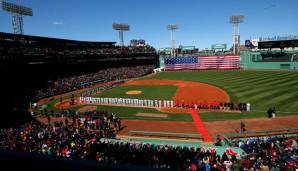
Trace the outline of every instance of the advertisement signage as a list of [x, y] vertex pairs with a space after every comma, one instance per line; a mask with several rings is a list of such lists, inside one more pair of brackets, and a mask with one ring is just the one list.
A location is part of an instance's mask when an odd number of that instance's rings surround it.
[[212, 44], [211, 47], [212, 50], [221, 49], [226, 49], [227, 48], [227, 44]]
[[293, 40], [298, 39], [298, 36], [291, 35], [289, 36], [280, 36], [266, 37], [259, 37], [259, 41], [270, 41], [285, 40]]
[[183, 45], [182, 50], [195, 50], [195, 46], [184, 46]]
[[249, 48], [253, 48], [258, 47], [258, 45], [259, 39], [257, 38], [258, 39], [245, 40], [245, 46]]
[[171, 48], [160, 48], [159, 51], [162, 52], [171, 52]]

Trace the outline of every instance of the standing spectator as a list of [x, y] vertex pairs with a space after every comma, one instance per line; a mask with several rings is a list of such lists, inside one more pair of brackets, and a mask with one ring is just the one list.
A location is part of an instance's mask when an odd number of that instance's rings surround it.
[[267, 111], [268, 118], [272, 118], [272, 108], [270, 107]]
[[50, 125], [51, 119], [51, 117], [49, 116], [47, 116], [48, 125]]
[[241, 133], [246, 133], [247, 130], [246, 129], [245, 123], [241, 121], [240, 125], [241, 131]]
[[272, 118], [275, 118], [276, 116], [276, 111], [275, 107], [273, 107], [272, 112]]
[[234, 103], [232, 102], [231, 101], [229, 106], [230, 110], [234, 110]]
[[71, 97], [71, 105], [74, 105], [74, 94], [72, 94]]
[[233, 163], [229, 160], [225, 160], [224, 163], [226, 170], [227, 171], [231, 171]]
[[247, 103], [246, 106], [247, 111], [250, 111], [251, 110], [251, 106], [250, 103]]
[[68, 125], [69, 122], [67, 116], [65, 119], [65, 126], [69, 126]]

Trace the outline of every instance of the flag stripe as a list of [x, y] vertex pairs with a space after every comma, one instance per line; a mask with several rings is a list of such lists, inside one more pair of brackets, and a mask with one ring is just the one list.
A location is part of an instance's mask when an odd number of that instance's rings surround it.
[[239, 69], [240, 67], [240, 56], [238, 55], [225, 55], [221, 56], [203, 56], [199, 57], [195, 56], [179, 57], [166, 57], [165, 60], [165, 69], [168, 70], [197, 69]]

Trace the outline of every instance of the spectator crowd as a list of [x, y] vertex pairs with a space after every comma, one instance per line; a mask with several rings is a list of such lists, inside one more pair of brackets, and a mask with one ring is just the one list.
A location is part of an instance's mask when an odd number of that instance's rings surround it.
[[[108, 114], [105, 112], [96, 113], [89, 112], [86, 116], [74, 120], [70, 125], [68, 121], [52, 124], [40, 124], [32, 122], [26, 124], [18, 128], [0, 129], [0, 149], [27, 152], [39, 153], [39, 154], [65, 157], [74, 159], [77, 158], [91, 160], [95, 160], [102, 163], [107, 163], [115, 165], [122, 164], [129, 164], [147, 166], [153, 168], [168, 168], [178, 170], [201, 171], [205, 171], [213, 170], [217, 171], [246, 170], [276, 171], [280, 170], [291, 171], [298, 169], [297, 156], [297, 143], [298, 137], [275, 137], [259, 138], [237, 139], [233, 140], [233, 145], [242, 148], [247, 154], [240, 159], [236, 157], [237, 153], [227, 149], [222, 155], [217, 154], [216, 149], [201, 147], [189, 147], [169, 145], [158, 145], [146, 143], [130, 142], [114, 140], [115, 136], [112, 136], [105, 132], [102, 126], [100, 126], [103, 122], [116, 124], [110, 127], [120, 130], [121, 124], [117, 126], [115, 121], [116, 117], [114, 114]], [[100, 116], [102, 121], [97, 121]]]
[[40, 89], [37, 93], [38, 100], [39, 99], [46, 97], [52, 96], [66, 92], [88, 87], [94, 83], [97, 83], [110, 81], [127, 79], [142, 76], [153, 72], [154, 66], [150, 65], [144, 65], [146, 66], [125, 67], [113, 68], [109, 68], [104, 70], [100, 70], [96, 72], [93, 73], [80, 75], [64, 78], [59, 79], [52, 82], [51, 83], [48, 88], [41, 90]]
[[130, 164], [148, 166], [154, 168], [168, 168], [180, 170], [201, 170], [210, 169], [210, 168], [219, 170], [222, 168], [231, 167], [231, 164], [223, 164], [232, 162], [239, 163], [235, 156], [229, 157], [225, 154], [222, 156], [217, 155], [215, 150], [209, 150], [202, 148], [191, 148], [179, 146], [165, 145], [158, 145], [143, 143], [134, 143], [118, 141], [114, 141], [110, 139], [102, 139], [103, 137], [99, 132], [91, 131], [81, 128], [76, 128], [70, 125], [61, 125], [57, 124], [53, 125], [44, 125], [29, 123], [17, 129], [16, 128], [2, 129], [0, 131], [0, 138], [1, 142], [0, 147], [3, 150], [11, 150], [15, 151], [39, 153], [39, 154], [65, 157], [74, 159], [76, 158], [92, 160], [96, 160], [100, 162], [114, 164]]
[[12, 37], [8, 38], [4, 38], [0, 37], [0, 45], [1, 43], [0, 49], [1, 55], [5, 56], [13, 54], [36, 55], [48, 56], [55, 55], [59, 55], [66, 56], [70, 55], [73, 57], [82, 57], [82, 55], [95, 55], [100, 56], [103, 58], [107, 56], [115, 56], [120, 57], [126, 54], [155, 54], [156, 52], [155, 48], [149, 45], [145, 44], [142, 46], [138, 46], [134, 45], [122, 47], [113, 45], [108, 43], [109, 44], [102, 43], [102, 44], [95, 42], [91, 42], [83, 43], [83, 45], [79, 42], [69, 43], [62, 40], [54, 40], [50, 39], [41, 41], [40, 40], [34, 41], [23, 39], [22, 38], [22, 42], [16, 42], [21, 44], [19, 46], [15, 46], [10, 42], [17, 41]]
[[116, 87], [125, 82], [124, 80], [116, 80], [118, 81], [108, 82], [104, 84], [102, 84], [102, 86], [94, 88], [94, 89], [83, 91], [85, 92], [80, 93], [81, 98], [82, 97], [87, 96], [93, 96], [102, 92], [113, 88]]
[[298, 138], [297, 136], [292, 137], [282, 136], [275, 136], [273, 137], [262, 137], [243, 139], [237, 139], [233, 141], [234, 146], [237, 146], [244, 150], [248, 155], [242, 161], [246, 169], [256, 170], [285, 171], [294, 171], [298, 169], [298, 148], [297, 144]]
[[[76, 111], [76, 112], [69, 109], [65, 109], [57, 112], [55, 113], [53, 110], [49, 111], [46, 109], [40, 111], [38, 115], [42, 118], [47, 118], [47, 123], [50, 124], [52, 123], [52, 118], [54, 117], [56, 121], [54, 123], [55, 126], [69, 126], [69, 125], [73, 126], [77, 128], [82, 128], [88, 130], [98, 131], [102, 137], [106, 138], [110, 138], [114, 139], [116, 137], [116, 133], [120, 131], [121, 129], [121, 121], [119, 117], [117, 117], [115, 113], [110, 113], [103, 111], [100, 112], [96, 111], [91, 112], [91, 111], [82, 112], [80, 113]], [[36, 114], [34, 111], [32, 114], [34, 117]]]

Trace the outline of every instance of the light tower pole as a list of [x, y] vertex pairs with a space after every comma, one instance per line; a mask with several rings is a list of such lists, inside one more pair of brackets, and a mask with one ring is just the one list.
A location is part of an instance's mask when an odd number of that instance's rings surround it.
[[244, 20], [244, 16], [242, 15], [234, 15], [230, 16], [230, 24], [234, 25], [233, 26], [233, 53], [235, 54], [239, 54], [240, 43], [239, 24], [243, 22]]
[[178, 25], [176, 24], [171, 24], [167, 26], [167, 29], [171, 31], [171, 38], [172, 52], [172, 56], [176, 56], [176, 50], [175, 52], [176, 46], [176, 41], [175, 30], [179, 29], [178, 28]]
[[4, 11], [9, 12], [11, 13], [12, 17], [12, 25], [13, 33], [16, 34], [24, 34], [24, 33], [23, 24], [24, 26], [23, 20], [23, 16], [33, 16], [32, 8], [29, 8], [24, 6], [18, 5], [8, 2], [4, 1], [0, 1], [1, 3], [1, 7]]
[[119, 32], [120, 46], [123, 47], [124, 45], [124, 36], [123, 32], [125, 31], [129, 31], [130, 30], [130, 26], [128, 24], [122, 23], [113, 23], [112, 25], [113, 29], [118, 31]]

